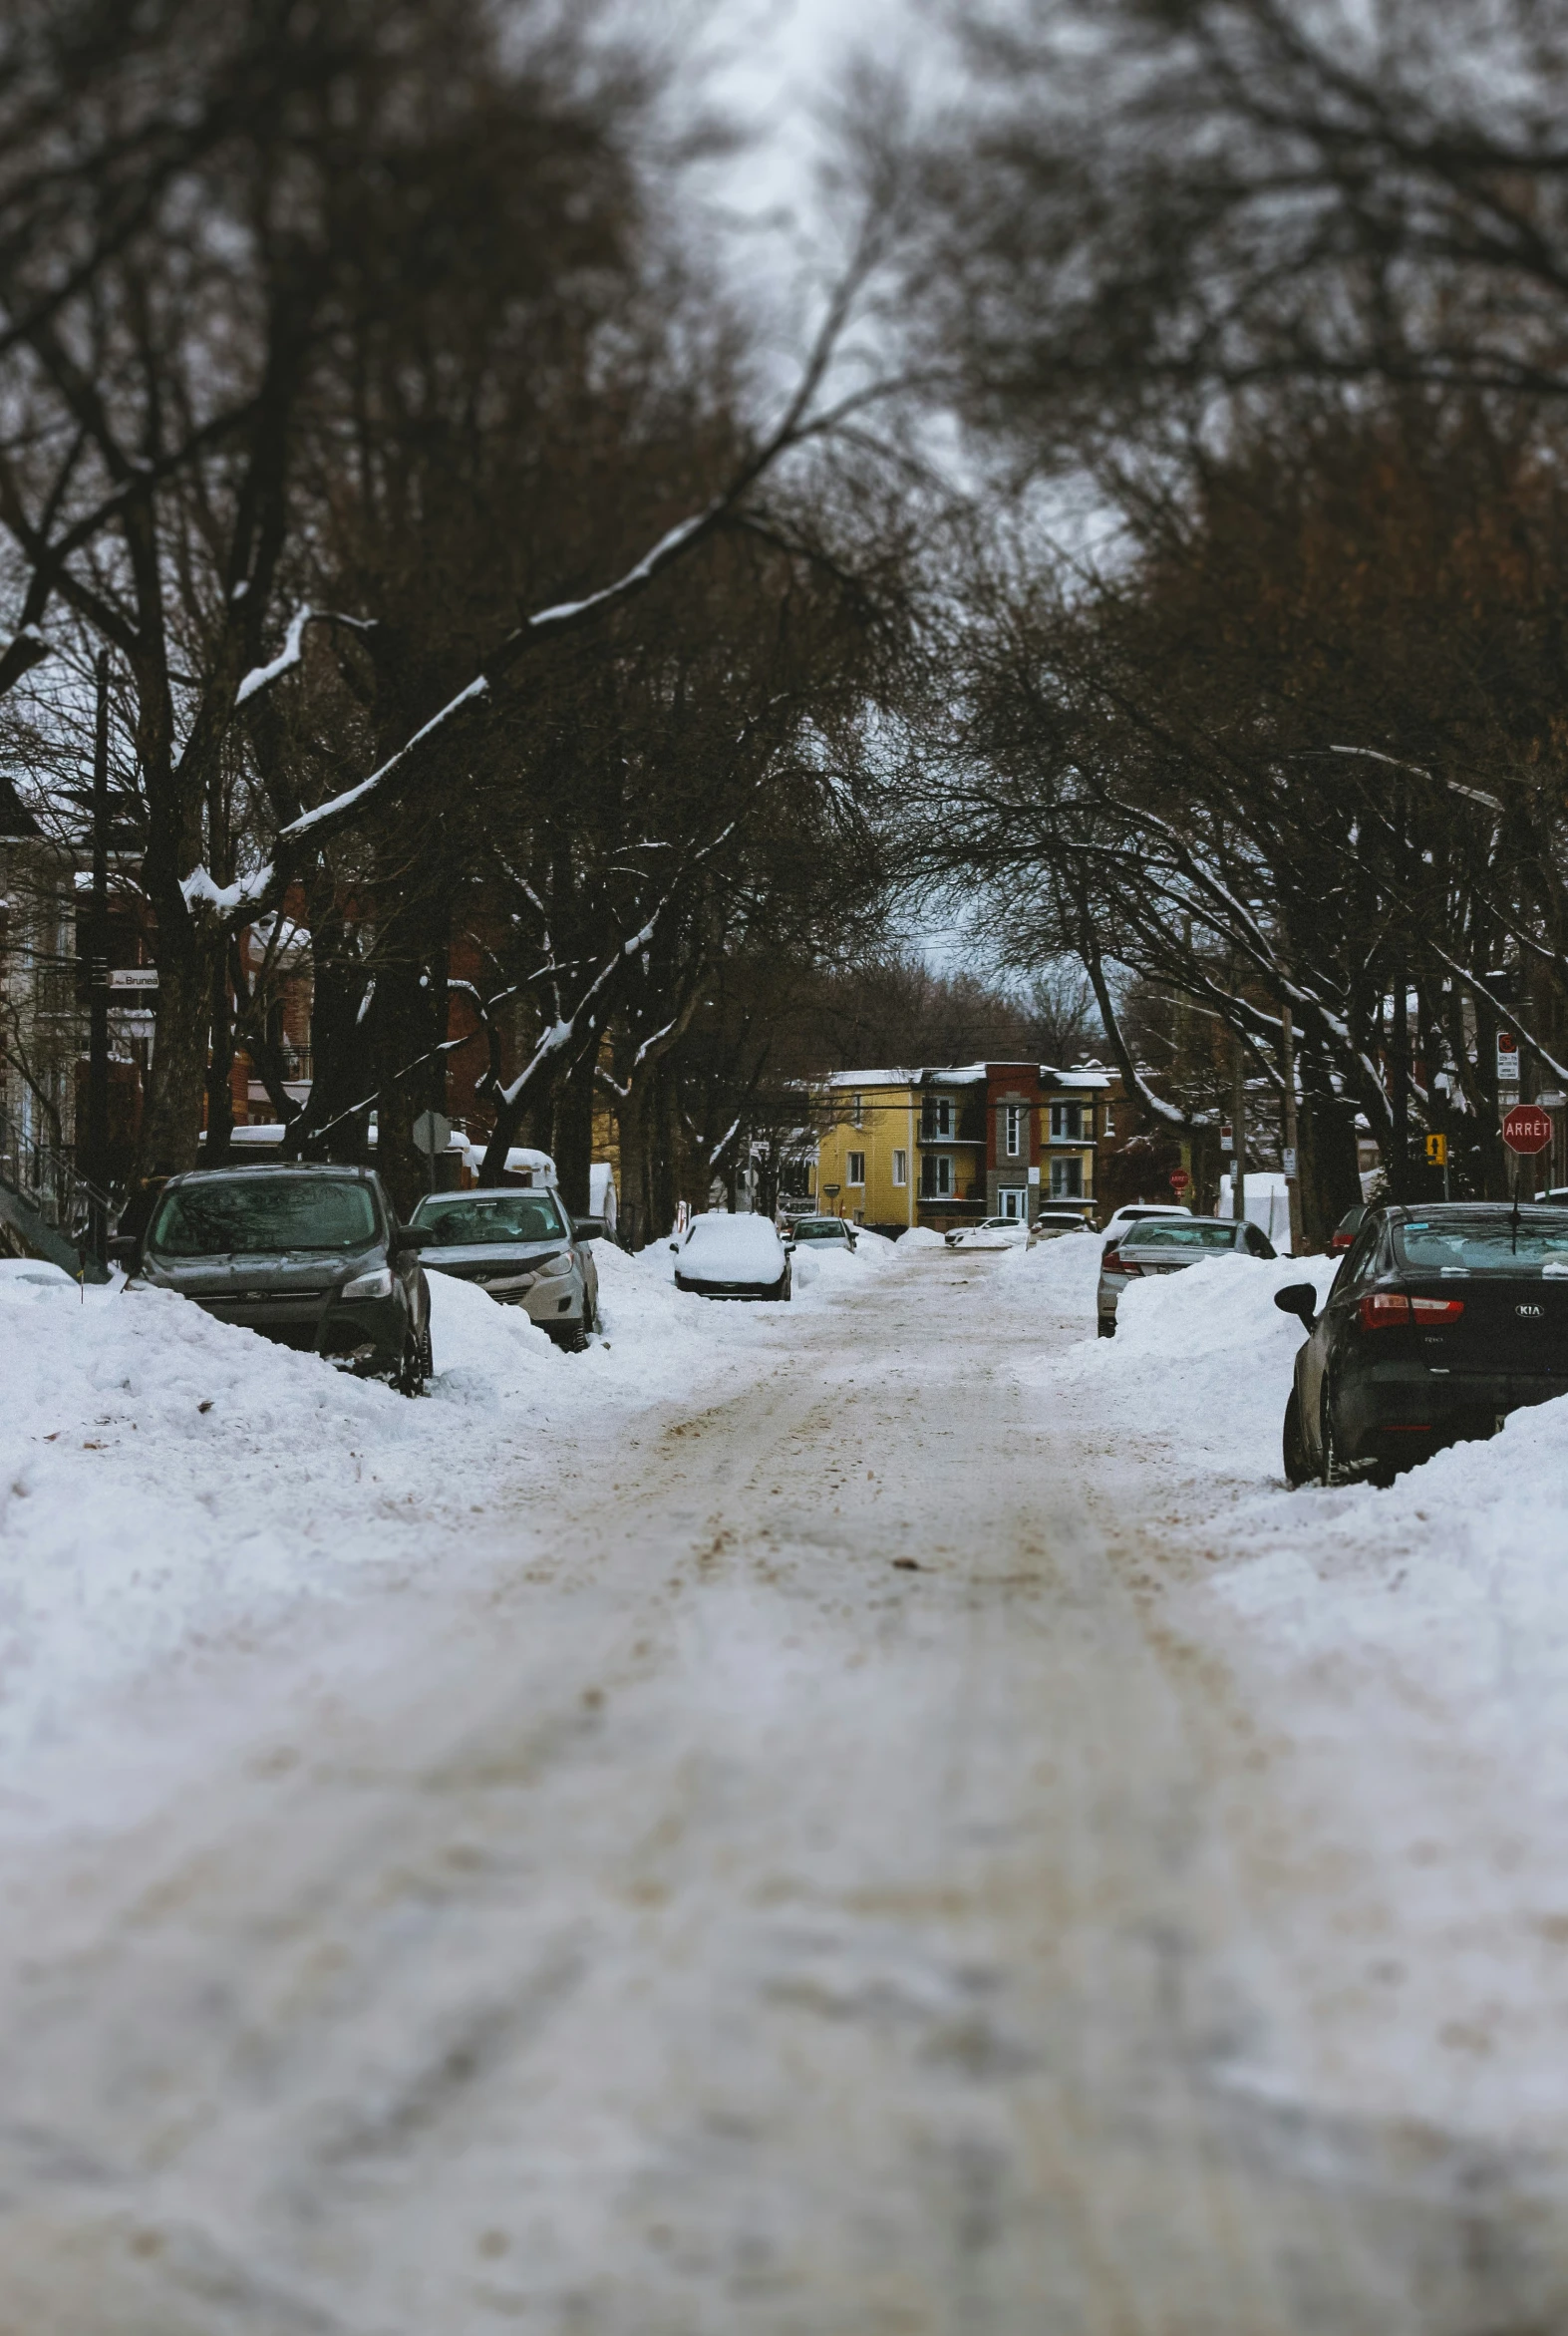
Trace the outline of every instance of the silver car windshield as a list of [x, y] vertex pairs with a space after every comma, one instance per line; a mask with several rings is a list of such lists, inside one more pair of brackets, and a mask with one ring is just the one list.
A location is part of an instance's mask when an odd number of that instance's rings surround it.
[[276, 1254], [306, 1251], [346, 1252], [365, 1247], [377, 1237], [376, 1211], [370, 1188], [356, 1179], [260, 1173], [252, 1176], [197, 1178], [188, 1184], [171, 1186], [163, 1195], [149, 1229], [147, 1247], [162, 1256], [177, 1258], [232, 1254]]
[[1196, 1250], [1222, 1250], [1235, 1246], [1239, 1229], [1232, 1224], [1193, 1222], [1182, 1223], [1155, 1219], [1137, 1224], [1123, 1239], [1123, 1246], [1142, 1248], [1166, 1248]]
[[419, 1203], [412, 1221], [429, 1235], [432, 1247], [481, 1246], [531, 1242], [561, 1237], [567, 1230], [556, 1201], [548, 1191], [525, 1191], [481, 1196], [463, 1194], [426, 1198]]

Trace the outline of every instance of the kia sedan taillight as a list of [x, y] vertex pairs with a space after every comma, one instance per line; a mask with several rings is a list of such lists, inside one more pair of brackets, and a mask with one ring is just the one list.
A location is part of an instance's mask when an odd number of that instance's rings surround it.
[[1411, 1297], [1400, 1292], [1374, 1291], [1361, 1297], [1358, 1310], [1361, 1326], [1369, 1331], [1387, 1327], [1431, 1327], [1456, 1321], [1464, 1312], [1464, 1300]]

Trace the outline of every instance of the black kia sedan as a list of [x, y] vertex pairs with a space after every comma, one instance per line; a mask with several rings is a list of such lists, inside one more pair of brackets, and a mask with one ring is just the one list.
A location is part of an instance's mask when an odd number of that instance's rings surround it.
[[422, 1393], [432, 1368], [429, 1288], [417, 1254], [425, 1236], [402, 1226], [380, 1179], [370, 1170], [347, 1166], [270, 1164], [182, 1172], [165, 1183], [142, 1239], [115, 1243], [114, 1252], [142, 1282], [186, 1296], [215, 1318], [257, 1332], [276, 1343], [309, 1351], [352, 1375], [384, 1377], [408, 1396]]
[[1301, 1319], [1310, 1334], [1297, 1354], [1283, 1437], [1284, 1470], [1289, 1484], [1385, 1481], [1448, 1443], [1490, 1436], [1509, 1412], [1568, 1393], [1568, 1207], [1459, 1203], [1371, 1208], [1341, 1265], [1320, 1315], [1311, 1283], [1292, 1284], [1276, 1293], [1275, 1305]]

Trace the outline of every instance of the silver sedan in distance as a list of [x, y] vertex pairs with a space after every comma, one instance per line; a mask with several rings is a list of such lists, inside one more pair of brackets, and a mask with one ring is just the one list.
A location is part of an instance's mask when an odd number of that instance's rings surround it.
[[1111, 1338], [1115, 1331], [1117, 1302], [1121, 1293], [1134, 1279], [1182, 1270], [1211, 1255], [1233, 1253], [1271, 1261], [1277, 1253], [1264, 1234], [1250, 1222], [1184, 1215], [1147, 1218], [1128, 1227], [1102, 1252], [1097, 1297], [1098, 1336]]

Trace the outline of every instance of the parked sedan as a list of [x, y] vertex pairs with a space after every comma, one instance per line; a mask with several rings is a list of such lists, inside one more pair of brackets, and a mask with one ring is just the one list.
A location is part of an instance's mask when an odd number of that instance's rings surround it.
[[791, 1243], [830, 1244], [854, 1252], [857, 1240], [856, 1227], [850, 1222], [837, 1216], [809, 1216], [796, 1219], [785, 1227], [785, 1239]]
[[1079, 1208], [1046, 1206], [1040, 1210], [1030, 1226], [1031, 1239], [1035, 1241], [1053, 1239], [1069, 1233], [1088, 1232], [1094, 1229], [1085, 1213]]
[[1192, 1213], [1185, 1205], [1173, 1203], [1153, 1203], [1140, 1201], [1121, 1205], [1108, 1217], [1102, 1229], [1107, 1247], [1112, 1246], [1129, 1226], [1151, 1218], [1186, 1218]]
[[117, 1239], [111, 1250], [145, 1282], [188, 1297], [216, 1319], [254, 1330], [276, 1343], [311, 1352], [353, 1375], [384, 1377], [409, 1396], [421, 1394], [433, 1366], [428, 1285], [418, 1255], [424, 1235], [402, 1225], [378, 1176], [364, 1168], [324, 1165], [267, 1165], [191, 1171], [168, 1178], [142, 1238]]
[[792, 1282], [788, 1253], [769, 1217], [759, 1214], [713, 1214], [696, 1216], [683, 1236], [669, 1244], [678, 1255], [674, 1275], [676, 1286], [714, 1299], [788, 1301]]
[[957, 1249], [993, 1249], [1027, 1245], [1030, 1229], [1024, 1218], [997, 1216], [954, 1228], [943, 1235], [947, 1246]]
[[1251, 1222], [1193, 1216], [1183, 1210], [1178, 1220], [1169, 1216], [1151, 1217], [1128, 1227], [1102, 1252], [1097, 1298], [1098, 1336], [1114, 1336], [1119, 1294], [1135, 1279], [1182, 1270], [1209, 1256], [1233, 1253], [1271, 1261], [1277, 1253], [1264, 1234]]
[[425, 1237], [428, 1268], [481, 1286], [496, 1302], [520, 1306], [556, 1343], [573, 1352], [582, 1350], [598, 1319], [598, 1278], [589, 1242], [602, 1235], [602, 1220], [570, 1218], [553, 1188], [508, 1186], [428, 1195], [417, 1204], [411, 1223]]
[[1510, 1411], [1568, 1393], [1568, 1208], [1455, 1203], [1370, 1209], [1319, 1313], [1312, 1283], [1292, 1284], [1276, 1293], [1276, 1305], [1299, 1318], [1310, 1334], [1298, 1352], [1284, 1423], [1284, 1468], [1288, 1482], [1332, 1484], [1363, 1476], [1385, 1481], [1447, 1443], [1491, 1435]]

